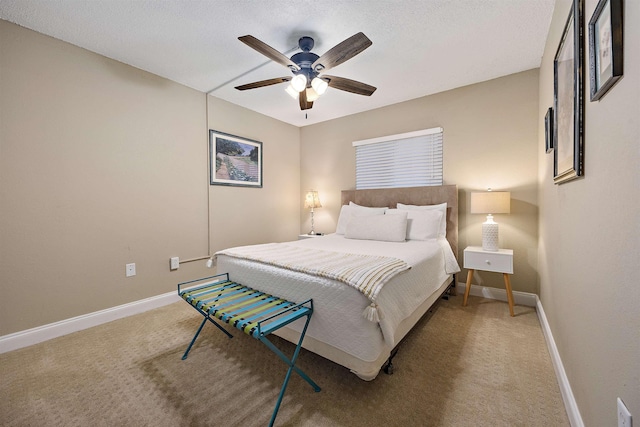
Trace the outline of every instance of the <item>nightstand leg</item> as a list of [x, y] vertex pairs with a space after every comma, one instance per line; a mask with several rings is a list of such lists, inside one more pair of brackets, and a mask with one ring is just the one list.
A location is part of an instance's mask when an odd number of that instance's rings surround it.
[[467, 306], [467, 301], [470, 291], [473, 274], [474, 270], [469, 268], [468, 272], [466, 284], [466, 287], [463, 300], [463, 306]]
[[510, 281], [509, 274], [505, 273], [503, 273], [503, 274], [506, 290], [509, 306], [510, 313], [511, 317], [514, 317], [514, 308], [513, 310], [514, 303]]

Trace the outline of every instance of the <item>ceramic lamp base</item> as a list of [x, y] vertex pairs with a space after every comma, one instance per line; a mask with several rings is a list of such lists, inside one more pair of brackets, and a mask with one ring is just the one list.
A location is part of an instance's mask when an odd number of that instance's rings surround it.
[[488, 221], [482, 224], [482, 246], [483, 250], [488, 251], [498, 251], [498, 224], [492, 221], [490, 222]]

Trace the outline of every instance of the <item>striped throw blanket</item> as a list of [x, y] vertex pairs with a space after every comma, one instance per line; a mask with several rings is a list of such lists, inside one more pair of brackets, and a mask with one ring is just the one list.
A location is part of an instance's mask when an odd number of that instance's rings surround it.
[[232, 248], [217, 252], [215, 256], [222, 255], [255, 261], [275, 266], [339, 281], [355, 288], [367, 297], [372, 303], [363, 314], [367, 318], [372, 321], [378, 321], [382, 319], [382, 315], [377, 306], [376, 301], [377, 296], [385, 284], [396, 275], [411, 268], [407, 263], [399, 259], [388, 257], [334, 252], [300, 247], [281, 243], [265, 244]]

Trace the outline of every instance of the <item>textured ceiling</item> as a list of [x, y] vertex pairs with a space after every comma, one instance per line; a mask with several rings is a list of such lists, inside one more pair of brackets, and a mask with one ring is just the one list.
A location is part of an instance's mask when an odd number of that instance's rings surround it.
[[[233, 103], [297, 126], [303, 126], [355, 113], [534, 68], [539, 67], [554, 6], [555, 0], [320, 0], [313, 1], [181, 0], [0, 0], [0, 18], [51, 36], [166, 78]], [[300, 111], [298, 103], [286, 94], [284, 84], [240, 92], [233, 86], [271, 78], [291, 75], [288, 69], [271, 61], [239, 41], [237, 37], [250, 34], [289, 56], [298, 51], [297, 40], [304, 35], [313, 37], [316, 42], [313, 52], [320, 55], [343, 40], [362, 30], [374, 44], [355, 57], [331, 70], [329, 74], [356, 80], [378, 87], [370, 98], [330, 88], [307, 112]]]

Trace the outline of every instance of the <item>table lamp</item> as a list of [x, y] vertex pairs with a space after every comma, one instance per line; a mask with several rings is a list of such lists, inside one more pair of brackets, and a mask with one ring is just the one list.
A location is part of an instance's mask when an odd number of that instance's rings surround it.
[[305, 198], [304, 208], [311, 208], [311, 231], [307, 234], [311, 235], [315, 235], [316, 233], [314, 230], [314, 208], [318, 208], [322, 207], [319, 199], [318, 192], [313, 190], [311, 190], [306, 193]]
[[498, 251], [498, 224], [493, 219], [493, 214], [510, 213], [510, 192], [500, 191], [491, 191], [491, 188], [486, 192], [471, 192], [471, 214], [488, 214], [486, 221], [482, 226], [482, 248], [486, 251]]

